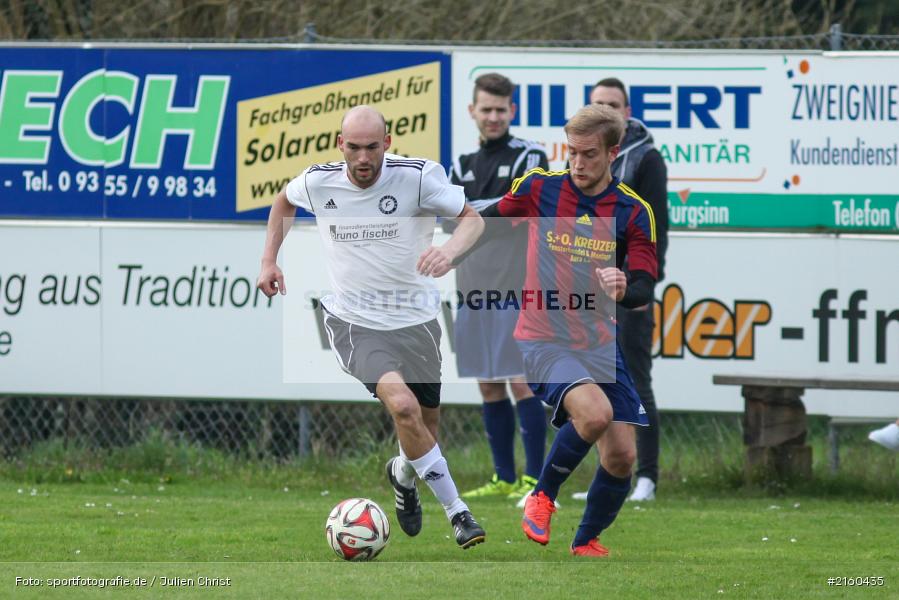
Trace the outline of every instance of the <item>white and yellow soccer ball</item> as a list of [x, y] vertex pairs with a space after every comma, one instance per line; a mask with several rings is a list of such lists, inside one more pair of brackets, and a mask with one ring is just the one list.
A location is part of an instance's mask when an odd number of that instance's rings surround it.
[[385, 513], [374, 501], [363, 498], [353, 498], [342, 501], [333, 508], [326, 522], [325, 530], [328, 543], [337, 556], [345, 560], [358, 561], [373, 560], [385, 547], [389, 541], [390, 525]]

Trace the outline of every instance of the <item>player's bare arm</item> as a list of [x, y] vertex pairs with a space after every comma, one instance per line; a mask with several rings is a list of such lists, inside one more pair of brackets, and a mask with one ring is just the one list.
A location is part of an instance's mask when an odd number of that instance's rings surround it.
[[271, 208], [267, 226], [267, 232], [265, 245], [261, 263], [261, 270], [257, 282], [257, 287], [268, 297], [272, 297], [277, 293], [286, 294], [286, 288], [282, 271], [277, 264], [277, 256], [286, 234], [285, 219], [293, 219], [296, 214], [296, 208], [287, 199], [286, 191], [282, 190], [276, 198]]
[[452, 269], [454, 260], [471, 248], [484, 231], [484, 221], [479, 213], [466, 204], [456, 220], [457, 225], [450, 239], [442, 246], [432, 246], [425, 250], [420, 257], [417, 264], [417, 270], [421, 274], [440, 278]]

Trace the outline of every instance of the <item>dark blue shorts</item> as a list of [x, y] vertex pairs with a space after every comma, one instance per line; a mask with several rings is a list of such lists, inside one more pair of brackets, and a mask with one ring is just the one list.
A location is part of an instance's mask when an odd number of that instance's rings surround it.
[[605, 346], [582, 350], [578, 350], [550, 342], [532, 342], [518, 341], [524, 361], [526, 376], [532, 390], [547, 404], [554, 407], [552, 425], [559, 429], [569, 418], [562, 401], [568, 391], [581, 384], [598, 384], [610, 401], [613, 412], [613, 421], [648, 426], [648, 419], [630, 374], [624, 362], [619, 345], [615, 341], [614, 356], [611, 347]]
[[460, 377], [472, 377], [482, 380], [503, 380], [524, 375], [525, 371], [521, 353], [513, 335], [519, 314], [518, 310], [511, 309], [503, 310], [475, 310], [464, 305], [459, 308], [454, 326], [454, 340], [457, 369]]

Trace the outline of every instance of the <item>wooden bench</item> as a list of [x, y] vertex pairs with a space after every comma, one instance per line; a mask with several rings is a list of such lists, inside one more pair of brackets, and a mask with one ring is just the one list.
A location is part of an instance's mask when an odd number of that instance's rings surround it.
[[[749, 479], [770, 479], [807, 478], [811, 476], [812, 448], [806, 444], [807, 428], [806, 411], [802, 399], [805, 389], [814, 389], [876, 391], [899, 391], [899, 380], [840, 379], [818, 378], [797, 378], [770, 376], [713, 375], [713, 383], [717, 385], [741, 385], [745, 406], [743, 416], [744, 443], [746, 447], [745, 475]], [[832, 445], [831, 468], [838, 468], [838, 453], [835, 460]], [[832, 442], [837, 438], [835, 433], [831, 438]]]

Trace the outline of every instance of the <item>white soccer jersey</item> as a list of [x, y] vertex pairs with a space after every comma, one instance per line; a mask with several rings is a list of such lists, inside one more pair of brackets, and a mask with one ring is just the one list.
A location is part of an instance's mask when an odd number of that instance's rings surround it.
[[432, 244], [437, 216], [455, 218], [462, 212], [465, 202], [463, 187], [450, 184], [441, 165], [429, 160], [407, 158], [386, 153], [379, 179], [369, 188], [359, 188], [349, 180], [345, 161], [311, 166], [287, 185], [286, 192], [289, 202], [314, 214], [323, 243], [333, 292], [321, 299], [324, 307], [334, 315], [352, 324], [379, 330], [390, 330], [424, 323], [436, 317], [440, 309], [439, 294], [433, 278], [418, 274], [416, 264], [421, 253]]

